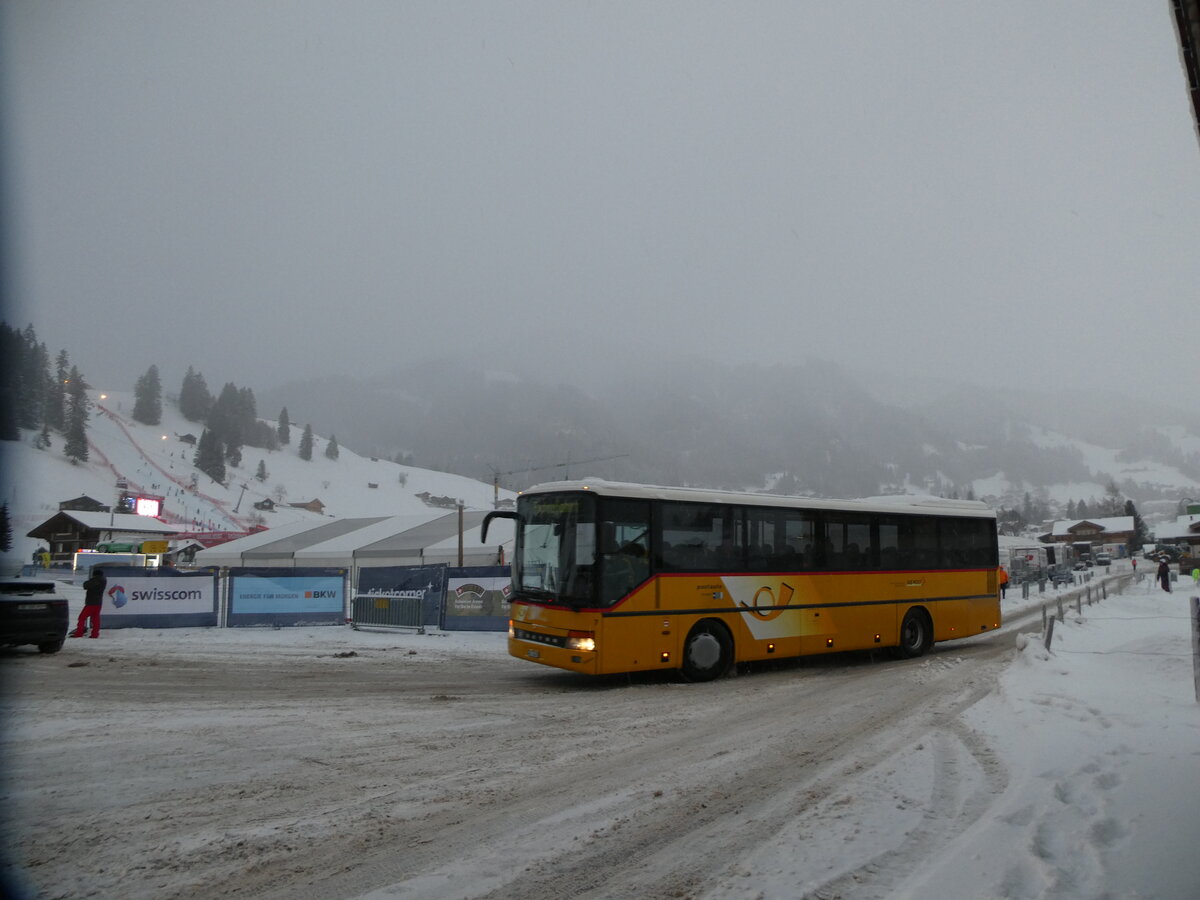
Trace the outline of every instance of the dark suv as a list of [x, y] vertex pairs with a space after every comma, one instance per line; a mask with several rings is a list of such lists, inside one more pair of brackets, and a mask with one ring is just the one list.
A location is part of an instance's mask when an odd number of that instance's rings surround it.
[[41, 653], [54, 653], [62, 648], [69, 624], [68, 600], [58, 594], [56, 582], [21, 579], [0, 579], [0, 646], [36, 645]]

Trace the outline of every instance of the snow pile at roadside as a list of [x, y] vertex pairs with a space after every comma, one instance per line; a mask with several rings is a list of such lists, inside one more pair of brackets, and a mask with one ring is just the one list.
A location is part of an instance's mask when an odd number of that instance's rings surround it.
[[1049, 652], [1038, 637], [1030, 635], [1002, 677], [997, 691], [968, 711], [965, 721], [998, 749], [1010, 781], [992, 816], [979, 821], [941, 852], [933, 865], [901, 886], [895, 897], [1129, 897], [1194, 898], [1200, 881], [1200, 818], [1197, 814], [1197, 774], [1200, 770], [1200, 706], [1194, 691], [1189, 596], [1199, 593], [1189, 583], [1170, 595], [1161, 591], [1149, 577], [1120, 595], [1069, 614], [1056, 627]]

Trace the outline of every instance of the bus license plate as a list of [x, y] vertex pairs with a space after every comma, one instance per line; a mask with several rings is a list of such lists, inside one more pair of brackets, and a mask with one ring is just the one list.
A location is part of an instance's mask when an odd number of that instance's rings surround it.
[[540, 651], [535, 649], [527, 650], [527, 657], [534, 659], [540, 659]]

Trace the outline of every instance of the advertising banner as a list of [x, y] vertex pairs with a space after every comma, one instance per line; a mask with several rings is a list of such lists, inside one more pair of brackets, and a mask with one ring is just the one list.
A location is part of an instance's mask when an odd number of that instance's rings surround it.
[[511, 591], [511, 579], [509, 567], [448, 568], [446, 574], [446, 588], [442, 627], [447, 630], [492, 631], [504, 631], [508, 629], [509, 614], [509, 595]]
[[230, 626], [343, 624], [345, 620], [345, 592], [346, 568], [300, 568], [290, 569], [268, 568], [230, 568], [226, 624]]
[[440, 622], [446, 570], [444, 564], [406, 567], [367, 567], [358, 569], [358, 583], [353, 605], [352, 620], [354, 624], [405, 627], [439, 626]]
[[218, 624], [217, 570], [184, 573], [171, 569], [149, 569], [142, 567], [104, 566], [107, 583], [101, 607], [101, 628], [146, 627], [213, 627]]

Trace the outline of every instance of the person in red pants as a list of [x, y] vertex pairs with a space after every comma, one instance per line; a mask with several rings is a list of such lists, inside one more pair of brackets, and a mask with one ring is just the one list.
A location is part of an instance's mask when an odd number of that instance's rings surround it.
[[107, 585], [107, 580], [102, 569], [97, 567], [93, 569], [91, 574], [83, 584], [85, 591], [85, 604], [80, 614], [75, 631], [71, 633], [71, 637], [82, 637], [86, 630], [88, 620], [91, 619], [91, 639], [99, 636], [101, 608], [104, 591]]

